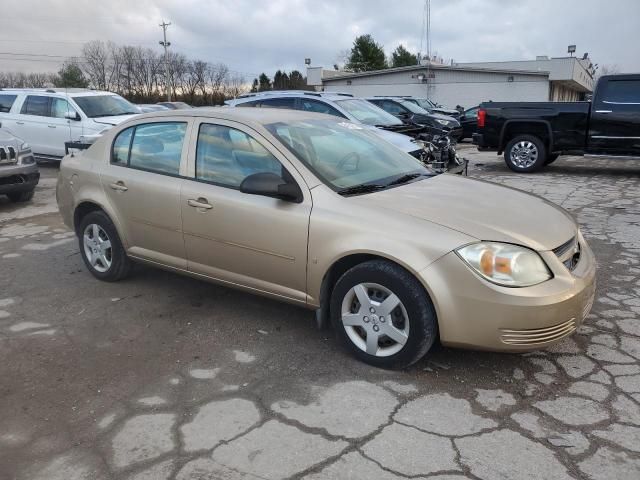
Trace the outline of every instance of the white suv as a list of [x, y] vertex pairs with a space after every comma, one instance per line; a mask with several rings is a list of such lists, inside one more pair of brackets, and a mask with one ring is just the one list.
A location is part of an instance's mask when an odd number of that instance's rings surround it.
[[15, 134], [31, 145], [35, 157], [39, 159], [60, 160], [65, 154], [65, 142], [91, 143], [105, 130], [140, 113], [140, 109], [118, 95], [108, 92], [83, 89], [61, 89], [0, 89], [0, 125], [9, 129]]

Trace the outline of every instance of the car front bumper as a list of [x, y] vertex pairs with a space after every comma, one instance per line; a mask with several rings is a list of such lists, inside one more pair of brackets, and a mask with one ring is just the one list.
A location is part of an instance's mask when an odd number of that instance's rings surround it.
[[553, 278], [535, 286], [519, 288], [502, 287], [487, 281], [479, 276], [452, 251], [421, 272], [421, 278], [430, 294], [438, 315], [441, 344], [449, 346], [496, 351], [530, 351], [550, 345], [573, 333], [582, 322], [591, 309], [594, 300], [596, 264], [592, 251], [583, 238], [579, 236], [581, 248], [580, 260], [572, 273], [566, 268], [552, 251], [539, 252], [553, 273]]
[[36, 163], [28, 165], [23, 165], [19, 164], [11, 165], [0, 165], [0, 194], [18, 193], [33, 190], [39, 182], [40, 174]]

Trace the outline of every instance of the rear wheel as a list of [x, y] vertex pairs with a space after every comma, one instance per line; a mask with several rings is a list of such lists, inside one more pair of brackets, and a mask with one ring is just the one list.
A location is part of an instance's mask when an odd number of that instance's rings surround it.
[[34, 190], [28, 190], [30, 191], [19, 192], [15, 192], [7, 194], [8, 197], [12, 202], [17, 203], [25, 202], [29, 201], [33, 198], [34, 194]]
[[130, 274], [132, 264], [123, 247], [115, 227], [109, 217], [103, 211], [95, 211], [86, 215], [81, 221], [79, 231], [79, 244], [82, 258], [89, 271], [98, 279], [111, 282], [121, 280]]
[[342, 275], [336, 284], [331, 297], [331, 316], [338, 336], [348, 349], [357, 357], [367, 363], [384, 368], [401, 368], [411, 365], [424, 356], [433, 344], [437, 336], [437, 322], [434, 307], [422, 285], [408, 272], [399, 266], [385, 260], [373, 260], [355, 266]]
[[504, 156], [505, 161], [508, 167], [512, 170], [519, 173], [528, 173], [536, 171], [540, 169], [544, 166], [547, 157], [546, 148], [541, 139], [532, 135], [518, 135], [509, 141], [505, 149]]

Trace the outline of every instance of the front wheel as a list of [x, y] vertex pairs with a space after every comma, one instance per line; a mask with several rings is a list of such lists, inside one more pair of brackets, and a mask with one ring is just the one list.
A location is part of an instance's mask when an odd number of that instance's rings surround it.
[[519, 173], [530, 173], [541, 169], [545, 164], [547, 156], [546, 147], [540, 138], [532, 135], [518, 135], [509, 141], [505, 149], [504, 156], [505, 161], [508, 167], [512, 170]]
[[427, 293], [419, 282], [408, 272], [399, 266], [385, 260], [373, 260], [355, 266], [342, 275], [336, 284], [331, 297], [331, 315], [338, 337], [355, 356], [367, 363], [382, 368], [403, 368], [415, 363], [427, 353], [437, 337], [437, 321], [434, 307]]

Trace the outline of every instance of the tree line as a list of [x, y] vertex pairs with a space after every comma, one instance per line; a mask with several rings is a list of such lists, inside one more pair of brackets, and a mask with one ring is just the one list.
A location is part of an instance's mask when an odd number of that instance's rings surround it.
[[[92, 88], [114, 92], [136, 103], [153, 103], [166, 99], [165, 60], [163, 54], [150, 48], [128, 45], [122, 45], [97, 40], [83, 44], [80, 57], [68, 58], [58, 72], [42, 73], [0, 72], [0, 88], [42, 88], [51, 86], [65, 88]], [[211, 105], [222, 104], [225, 99], [236, 97], [250, 89], [242, 73], [232, 71], [223, 63], [214, 63], [196, 59], [190, 59], [182, 53], [169, 51], [167, 60], [168, 78], [168, 87], [171, 93], [172, 100], [181, 100], [193, 105]]]

